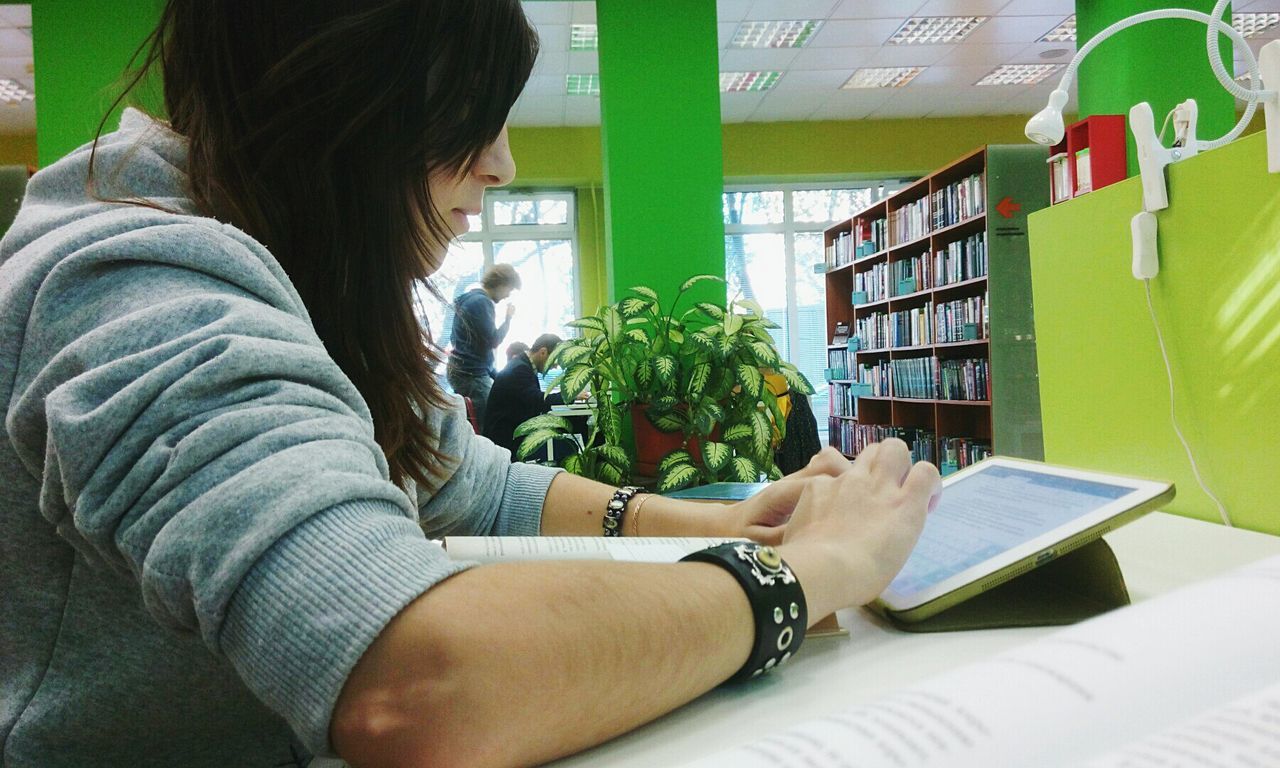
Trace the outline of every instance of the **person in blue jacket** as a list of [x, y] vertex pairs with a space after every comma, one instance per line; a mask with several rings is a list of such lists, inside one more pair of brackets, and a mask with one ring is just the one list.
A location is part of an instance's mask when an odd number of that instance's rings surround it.
[[516, 307], [507, 303], [504, 321], [495, 327], [495, 304], [508, 298], [513, 291], [521, 288], [521, 279], [511, 264], [495, 264], [485, 272], [479, 287], [466, 291], [456, 298], [451, 338], [452, 346], [446, 369], [447, 380], [456, 394], [471, 398], [478, 423], [484, 428], [488, 397], [497, 373], [494, 367], [494, 351], [507, 334]]

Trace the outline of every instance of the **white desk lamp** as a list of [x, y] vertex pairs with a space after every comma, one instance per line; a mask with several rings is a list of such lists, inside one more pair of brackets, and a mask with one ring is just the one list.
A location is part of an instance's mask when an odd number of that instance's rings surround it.
[[[1150, 21], [1165, 19], [1188, 19], [1206, 24], [1206, 46], [1211, 66], [1218, 80], [1233, 96], [1246, 101], [1246, 109], [1237, 124], [1225, 135], [1210, 141], [1200, 141], [1196, 134], [1198, 111], [1195, 100], [1189, 99], [1176, 106], [1169, 116], [1174, 121], [1175, 139], [1173, 146], [1165, 147], [1155, 129], [1153, 112], [1147, 101], [1134, 105], [1129, 112], [1130, 129], [1134, 136], [1143, 191], [1143, 212], [1134, 217], [1132, 228], [1134, 250], [1133, 273], [1139, 279], [1154, 277], [1158, 270], [1153, 212], [1168, 207], [1168, 196], [1164, 176], [1164, 166], [1203, 151], [1218, 148], [1238, 138], [1254, 115], [1259, 101], [1263, 101], [1267, 124], [1268, 169], [1271, 173], [1280, 172], [1280, 118], [1276, 87], [1280, 85], [1280, 41], [1274, 41], [1263, 47], [1259, 59], [1254, 56], [1243, 36], [1221, 18], [1231, 0], [1218, 0], [1211, 14], [1173, 8], [1139, 13], [1109, 25], [1083, 45], [1068, 65], [1057, 87], [1050, 95], [1048, 105], [1028, 121], [1024, 133], [1035, 143], [1052, 145], [1061, 141], [1065, 131], [1061, 112], [1068, 100], [1068, 89], [1082, 60], [1102, 42], [1127, 28]], [[1245, 88], [1233, 80], [1220, 60], [1218, 36], [1224, 32], [1240, 47], [1250, 78], [1250, 88]], [[1262, 90], [1268, 83], [1274, 90]]]

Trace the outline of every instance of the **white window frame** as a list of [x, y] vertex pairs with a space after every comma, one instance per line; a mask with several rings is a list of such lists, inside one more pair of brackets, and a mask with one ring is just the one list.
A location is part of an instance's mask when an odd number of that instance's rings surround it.
[[873, 188], [873, 202], [884, 198], [909, 182], [898, 178], [873, 179], [836, 182], [822, 181], [777, 183], [771, 182], [725, 184], [723, 193], [783, 192], [783, 219], [782, 223], [756, 224], [725, 224], [725, 235], [783, 234], [785, 256], [784, 269], [788, 340], [788, 351], [800, 349], [800, 337], [794, 240], [796, 234], [821, 232], [843, 220], [823, 222], [795, 222], [792, 197], [796, 191]]
[[[480, 242], [483, 255], [483, 272], [494, 265], [495, 243], [513, 241], [536, 240], [570, 240], [573, 271], [574, 316], [581, 316], [581, 264], [577, 230], [577, 215], [576, 194], [573, 190], [529, 188], [517, 189], [490, 190], [485, 193], [481, 216], [482, 220], [480, 231], [471, 231], [459, 238], [459, 242]], [[567, 204], [567, 220], [565, 224], [515, 224], [498, 226], [494, 224], [494, 206], [497, 201], [514, 202], [521, 200], [564, 200]]]

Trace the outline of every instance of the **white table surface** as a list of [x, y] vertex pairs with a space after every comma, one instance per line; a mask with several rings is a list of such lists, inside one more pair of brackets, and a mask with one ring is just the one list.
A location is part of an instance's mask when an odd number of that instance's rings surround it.
[[[848, 637], [812, 638], [787, 666], [759, 680], [733, 687], [719, 688], [656, 721], [601, 746], [554, 763], [557, 768], [584, 766], [636, 767], [675, 766], [811, 719], [862, 703], [920, 680], [1054, 631], [1053, 627], [924, 634], [902, 633], [863, 609], [840, 612], [841, 624], [850, 631]], [[1234, 529], [1164, 513], [1155, 512], [1104, 537], [1115, 552], [1134, 603], [1280, 552], [1280, 537]]]

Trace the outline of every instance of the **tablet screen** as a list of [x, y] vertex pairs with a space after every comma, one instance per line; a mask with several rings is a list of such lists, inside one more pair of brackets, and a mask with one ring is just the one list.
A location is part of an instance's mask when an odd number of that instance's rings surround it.
[[888, 589], [905, 601], [966, 569], [988, 560], [1105, 506], [1135, 491], [1135, 487], [1038, 472], [1007, 466], [991, 466], [947, 484], [938, 506], [928, 517], [921, 536], [902, 570]]

